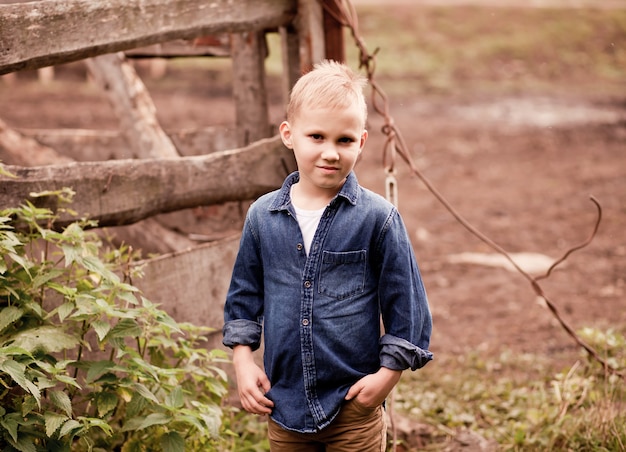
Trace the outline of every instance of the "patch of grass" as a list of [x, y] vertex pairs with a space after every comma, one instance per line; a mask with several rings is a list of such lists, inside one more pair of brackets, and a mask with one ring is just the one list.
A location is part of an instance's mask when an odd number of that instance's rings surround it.
[[[518, 355], [504, 351], [498, 359], [486, 358], [477, 353], [444, 362], [435, 362], [419, 372], [405, 374], [397, 390], [395, 404], [396, 410], [434, 426], [437, 430], [450, 433], [463, 429], [470, 430], [486, 438], [496, 441], [502, 450], [592, 450], [597, 451], [624, 450], [626, 443], [626, 389], [623, 378], [605, 372], [598, 363], [585, 356], [562, 371], [553, 373], [548, 359], [530, 354]], [[623, 335], [614, 331], [603, 332], [588, 328], [579, 333], [602, 354], [614, 368], [626, 369], [626, 342]]]

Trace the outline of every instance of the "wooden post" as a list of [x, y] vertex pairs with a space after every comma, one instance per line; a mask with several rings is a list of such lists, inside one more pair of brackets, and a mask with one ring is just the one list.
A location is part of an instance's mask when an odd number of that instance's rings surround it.
[[323, 10], [319, 0], [298, 0], [298, 13], [295, 21], [298, 32], [300, 48], [300, 69], [302, 74], [311, 70], [314, 64], [325, 58], [324, 32], [323, 25]]
[[324, 36], [326, 58], [341, 62], [345, 62], [345, 49], [343, 33], [343, 26], [331, 13], [339, 14], [339, 11], [334, 0], [323, 0], [324, 6], [323, 16]]
[[291, 89], [302, 74], [300, 68], [301, 68], [298, 33], [296, 29], [293, 25], [289, 25], [278, 28], [281, 39], [281, 47], [283, 74], [282, 75], [282, 90], [283, 104], [287, 105]]
[[231, 47], [233, 74], [233, 91], [236, 107], [237, 146], [245, 146], [254, 141], [270, 136], [270, 129], [267, 96], [265, 84], [265, 75], [264, 62], [267, 52], [264, 31], [250, 31], [231, 34]]
[[105, 89], [119, 119], [122, 133], [126, 138], [135, 158], [178, 158], [179, 154], [172, 142], [162, 129], [156, 117], [156, 108], [145, 86], [122, 52], [113, 54], [103, 55], [86, 60], [88, 68], [99, 85]]

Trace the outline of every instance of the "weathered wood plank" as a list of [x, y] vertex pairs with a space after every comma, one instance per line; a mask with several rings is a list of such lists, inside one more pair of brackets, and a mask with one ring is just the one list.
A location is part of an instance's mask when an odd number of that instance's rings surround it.
[[[132, 153], [119, 131], [109, 130], [83, 129], [16, 129], [16, 131], [25, 137], [31, 138], [43, 145], [52, 148], [62, 155], [77, 161], [99, 161], [115, 159], [132, 159]], [[182, 156], [204, 155], [224, 150], [237, 148], [235, 133], [234, 127], [222, 126], [212, 126], [196, 129], [185, 129], [174, 131], [168, 134], [170, 138]], [[4, 155], [0, 145], [0, 161], [13, 165], [28, 166], [14, 161]], [[39, 165], [54, 164], [51, 160]], [[276, 133], [276, 129], [274, 125], [272, 135]], [[61, 163], [58, 159], [55, 163]]]
[[176, 158], [180, 156], [177, 149], [161, 127], [157, 118], [156, 108], [145, 86], [133, 67], [122, 52], [103, 55], [85, 60], [90, 73], [107, 95], [120, 122], [120, 130], [133, 151], [133, 158]]
[[323, 19], [323, 8], [321, 4], [318, 0], [298, 0], [298, 13], [295, 22], [295, 26], [298, 32], [299, 46], [300, 71], [303, 74], [311, 70], [314, 64], [325, 58], [325, 49]]
[[282, 82], [282, 90], [283, 104], [287, 106], [291, 90], [302, 74], [300, 58], [300, 39], [298, 31], [293, 24], [280, 27], [279, 31], [281, 39], [282, 65], [283, 69]]
[[251, 32], [235, 33], [231, 35], [231, 47], [233, 70], [233, 92], [236, 110], [236, 121], [238, 146], [245, 146], [254, 141], [265, 138], [270, 137], [269, 116], [265, 79], [264, 63], [267, 53], [267, 48], [264, 33], [252, 31]]
[[[0, 208], [15, 206], [29, 199], [36, 205], [56, 209], [55, 198], [31, 198], [29, 194], [70, 187], [77, 193], [70, 207], [81, 215], [97, 220], [100, 226], [112, 226], [132, 223], [159, 213], [164, 213], [197, 206], [253, 199], [281, 185], [287, 173], [295, 168], [293, 156], [277, 136], [272, 138], [259, 141], [245, 148], [215, 153], [211, 155], [168, 159], [119, 160], [103, 162], [84, 162], [28, 168], [12, 166], [4, 167], [18, 178], [12, 178], [0, 175]], [[67, 214], [59, 211], [60, 216], [57, 226], [62, 227], [74, 219]]]
[[133, 281], [133, 284], [141, 290], [144, 296], [154, 303], [157, 303], [177, 321], [212, 327], [220, 331], [224, 323], [223, 314], [224, 303], [230, 280], [230, 276], [239, 246], [239, 234], [213, 243], [199, 245], [191, 249], [168, 254], [142, 261], [135, 264], [142, 267], [143, 277]]
[[324, 9], [323, 14], [324, 41], [325, 49], [325, 57], [329, 59], [341, 62], [345, 62], [346, 58], [345, 53], [345, 48], [343, 34], [343, 24], [336, 19], [336, 17], [341, 17], [337, 3], [333, 0], [322, 0]]
[[49, 165], [55, 163], [68, 163], [71, 159], [57, 153], [53, 148], [43, 145], [38, 141], [19, 132], [9, 127], [0, 118], [0, 161], [9, 162], [13, 164], [26, 166], [43, 165]]
[[[130, 58], [152, 58], [156, 57], [163, 58], [194, 57], [205, 56], [230, 57], [230, 43], [227, 41], [229, 34], [225, 34], [216, 35], [212, 41], [200, 38], [192, 40], [177, 40], [164, 43], [155, 44], [126, 51], [125, 54]], [[223, 44], [222, 40], [227, 42]]]
[[297, 7], [296, 0], [184, 0], [58, 0], [0, 5], [0, 74], [26, 69], [33, 69], [168, 41], [224, 32], [237, 32], [275, 28], [291, 21], [295, 15]]

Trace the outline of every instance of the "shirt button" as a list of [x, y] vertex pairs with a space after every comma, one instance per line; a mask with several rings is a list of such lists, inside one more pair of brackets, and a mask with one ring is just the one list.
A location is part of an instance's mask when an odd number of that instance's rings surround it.
[[309, 324], [309, 320], [307, 319], [303, 319], [302, 324], [304, 326], [308, 326]]
[[311, 286], [312, 285], [310, 281], [305, 281], [304, 284], [305, 288], [310, 288]]
[[303, 245], [300, 243], [298, 243], [297, 246], [297, 250], [300, 251], [303, 249]]

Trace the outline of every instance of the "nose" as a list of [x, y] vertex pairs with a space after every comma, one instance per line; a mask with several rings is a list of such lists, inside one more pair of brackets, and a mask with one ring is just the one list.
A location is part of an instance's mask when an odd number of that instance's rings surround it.
[[339, 154], [335, 148], [334, 146], [330, 145], [326, 146], [321, 156], [323, 160], [330, 161], [335, 161], [339, 160]]

